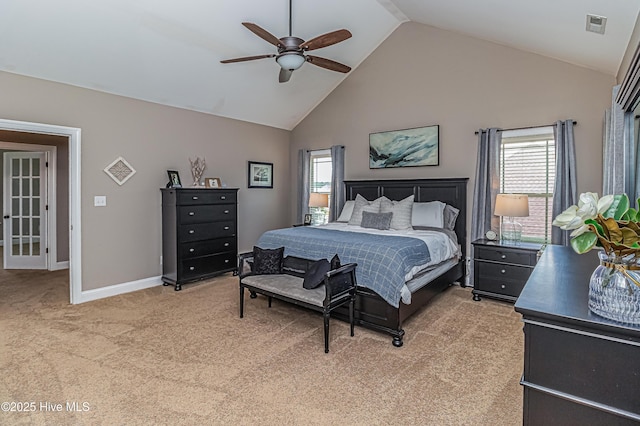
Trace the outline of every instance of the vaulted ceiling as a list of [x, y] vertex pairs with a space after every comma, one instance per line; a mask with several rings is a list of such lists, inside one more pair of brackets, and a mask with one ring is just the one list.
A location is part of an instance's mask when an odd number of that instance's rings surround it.
[[[241, 22], [252, 22], [279, 38], [289, 35], [289, 0], [42, 0], [1, 0], [0, 5], [0, 70], [168, 105], [291, 130], [348, 75], [305, 64], [285, 83], [278, 83], [279, 65], [271, 58], [221, 65], [222, 59], [276, 53], [276, 48], [242, 26]], [[326, 0], [292, 0], [292, 34], [305, 40], [342, 28], [350, 30], [354, 37], [335, 45], [313, 51], [313, 55], [331, 59], [355, 68], [403, 22], [410, 20], [551, 57], [612, 75], [617, 73], [640, 10], [640, 1], [623, 0]], [[605, 35], [585, 31], [587, 13], [607, 17]]]

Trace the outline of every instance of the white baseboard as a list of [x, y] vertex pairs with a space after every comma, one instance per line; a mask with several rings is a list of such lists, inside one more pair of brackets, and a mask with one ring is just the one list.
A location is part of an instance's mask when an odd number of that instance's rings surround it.
[[144, 289], [160, 285], [162, 285], [161, 276], [156, 276], [135, 281], [113, 285], [97, 289], [82, 291], [78, 303], [83, 303], [117, 295], [127, 293]]
[[53, 271], [65, 269], [69, 269], [69, 261], [61, 261], [63, 262], [58, 262], [52, 263], [51, 267], [48, 269], [51, 271]]

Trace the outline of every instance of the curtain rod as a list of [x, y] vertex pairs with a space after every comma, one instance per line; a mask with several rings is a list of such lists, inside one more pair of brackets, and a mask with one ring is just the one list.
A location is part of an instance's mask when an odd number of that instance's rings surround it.
[[[503, 129], [498, 129], [498, 131], [509, 131], [520, 130], [531, 129], [539, 127], [551, 127], [555, 126], [555, 123], [547, 125], [530, 126], [517, 128]], [[578, 122], [574, 120], [572, 125], [576, 125], [577, 123]], [[477, 136], [479, 132], [477, 131], [475, 133]]]

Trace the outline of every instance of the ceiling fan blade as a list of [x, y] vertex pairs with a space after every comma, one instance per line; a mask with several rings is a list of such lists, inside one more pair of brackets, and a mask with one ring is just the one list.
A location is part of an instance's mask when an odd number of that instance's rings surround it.
[[307, 61], [314, 65], [330, 70], [339, 72], [344, 73], [348, 73], [351, 69], [351, 67], [332, 60], [310, 55], [306, 56]]
[[352, 33], [345, 29], [342, 29], [321, 35], [310, 40], [302, 43], [299, 47], [304, 50], [313, 50], [329, 46], [340, 42], [352, 37]]
[[240, 62], [254, 60], [268, 58], [272, 58], [276, 56], [275, 54], [267, 54], [263, 55], [253, 56], [237, 58], [219, 61], [224, 64], [229, 63]]
[[280, 70], [279, 77], [279, 82], [282, 83], [288, 82], [291, 76], [293, 71], [287, 70], [281, 68]]
[[266, 41], [276, 46], [282, 45], [279, 39], [267, 31], [256, 24], [247, 22], [243, 22], [242, 24], [251, 31]]

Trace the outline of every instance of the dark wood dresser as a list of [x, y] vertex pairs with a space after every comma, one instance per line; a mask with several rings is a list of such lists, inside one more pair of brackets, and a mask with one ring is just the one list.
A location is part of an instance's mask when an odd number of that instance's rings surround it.
[[237, 188], [212, 189], [162, 188], [163, 271], [162, 280], [165, 285], [174, 285], [177, 292], [181, 289], [182, 284], [208, 278], [223, 273], [237, 270]]
[[545, 251], [515, 304], [515, 310], [523, 315], [525, 339], [524, 372], [521, 383], [524, 387], [524, 425], [637, 425], [640, 420], [640, 327], [618, 323], [598, 316], [590, 312], [588, 306], [588, 291], [590, 275], [599, 263], [595, 250], [579, 256], [569, 247], [549, 245]]
[[474, 269], [473, 296], [474, 300], [479, 301], [481, 295], [514, 303], [518, 297], [537, 262], [538, 252], [542, 249], [542, 244], [535, 243], [496, 241], [481, 239], [473, 242], [473, 263]]

